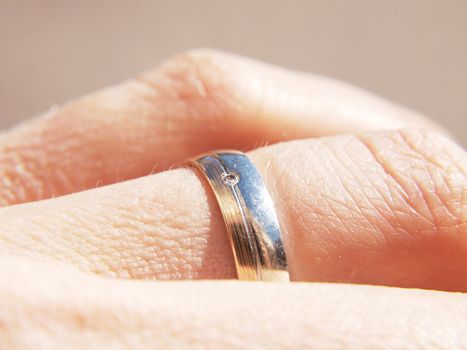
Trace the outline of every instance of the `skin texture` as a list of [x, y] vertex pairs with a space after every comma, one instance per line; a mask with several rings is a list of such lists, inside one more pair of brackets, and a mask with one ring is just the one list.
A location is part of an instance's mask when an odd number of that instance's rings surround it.
[[[283, 231], [292, 280], [364, 283], [461, 291], [467, 291], [467, 257], [465, 202], [465, 156], [462, 150], [448, 140], [433, 133], [408, 130], [333, 137], [307, 141], [295, 141], [257, 150], [250, 155], [266, 180], [275, 202]], [[0, 243], [5, 253], [69, 263], [85, 271], [139, 279], [192, 279], [235, 278], [233, 259], [221, 215], [211, 190], [191, 169], [180, 169], [100, 189], [44, 202], [7, 208], [0, 211]]]
[[366, 130], [408, 127], [436, 127], [415, 112], [395, 105], [369, 93], [327, 78], [298, 73], [226, 54], [208, 50], [198, 50], [179, 55], [140, 77], [71, 102], [61, 108], [51, 110], [40, 117], [6, 133], [0, 140], [0, 205], [8, 205], [53, 197], [141, 176], [167, 169], [186, 159], [209, 150], [227, 148], [247, 150], [269, 143], [287, 140]]
[[[317, 349], [328, 348], [383, 349], [404, 348], [467, 348], [467, 301], [462, 293], [467, 290], [466, 268], [467, 162], [465, 151], [440, 133], [441, 129], [418, 114], [347, 85], [329, 79], [296, 73], [223, 53], [199, 50], [180, 55], [138, 78], [75, 101], [5, 133], [0, 137], [0, 254], [0, 348], [200, 348]], [[273, 198], [279, 216], [293, 280], [315, 282], [284, 284], [265, 283], [162, 281], [196, 279], [235, 279], [232, 255], [217, 203], [203, 178], [190, 169], [176, 167], [181, 161], [200, 152], [218, 148], [256, 149], [248, 154], [260, 171]], [[394, 287], [434, 289], [446, 291], [404, 289]], [[357, 286], [352, 283], [389, 286]], [[256, 147], [293, 139], [299, 140]]]
[[314, 284], [271, 284], [228, 282], [161, 282], [157, 283], [105, 280], [52, 266], [31, 265], [20, 261], [15, 261], [14, 272], [5, 263], [0, 264], [0, 273], [11, 282], [0, 287], [0, 345], [5, 348], [61, 349], [65, 348], [88, 349], [117, 348], [140, 349], [252, 349], [397, 349], [459, 349], [465, 347], [465, 315], [467, 311], [466, 295], [431, 291], [350, 285]]

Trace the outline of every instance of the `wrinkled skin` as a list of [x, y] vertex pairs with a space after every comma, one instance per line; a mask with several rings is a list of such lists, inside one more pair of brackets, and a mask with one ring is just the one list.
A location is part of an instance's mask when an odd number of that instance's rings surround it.
[[[215, 51], [199, 50], [181, 54], [138, 78], [72, 102], [4, 133], [0, 139], [0, 344], [0, 348], [190, 348], [217, 349], [382, 348], [467, 348], [467, 297], [462, 292], [467, 292], [467, 163], [466, 154], [440, 127], [413, 111], [395, 105], [359, 89], [325, 78], [297, 73]], [[264, 178], [276, 206], [284, 236], [292, 280], [311, 283], [246, 283], [214, 280], [236, 278], [233, 259], [219, 208], [205, 181], [192, 170], [176, 166], [185, 159], [210, 150], [227, 148], [250, 150], [249, 155]]]

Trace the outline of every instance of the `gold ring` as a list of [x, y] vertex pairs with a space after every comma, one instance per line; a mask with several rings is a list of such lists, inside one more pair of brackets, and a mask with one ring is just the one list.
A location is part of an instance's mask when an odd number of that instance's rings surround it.
[[235, 261], [238, 277], [241, 280], [274, 281], [289, 281], [288, 266], [282, 236], [273, 202], [259, 173], [253, 164], [244, 153], [229, 150], [206, 154], [189, 161], [189, 165], [199, 169], [206, 178], [214, 192], [225, 222]]

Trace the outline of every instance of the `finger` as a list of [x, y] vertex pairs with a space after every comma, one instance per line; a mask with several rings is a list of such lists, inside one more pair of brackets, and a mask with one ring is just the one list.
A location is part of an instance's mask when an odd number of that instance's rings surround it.
[[[462, 291], [467, 291], [466, 190], [466, 156], [459, 147], [437, 135], [412, 130], [336, 137], [286, 143], [257, 150], [250, 155], [262, 174], [273, 197], [283, 232], [292, 280], [363, 283]], [[234, 264], [222, 217], [211, 190], [191, 169], [179, 169], [152, 176], [53, 200], [0, 209], [0, 247], [4, 254], [13, 254], [65, 262], [87, 271], [127, 278], [182, 279], [201, 278], [236, 278]]]
[[1, 312], [0, 342], [7, 348], [84, 348], [177, 349], [193, 348], [212, 349], [340, 349], [390, 349], [413, 348], [460, 349], [467, 343], [467, 298], [464, 294], [378, 287], [331, 284], [276, 284], [225, 282], [193, 282], [151, 283], [105, 280], [73, 273], [20, 265], [7, 269], [1, 264], [0, 300]]
[[288, 71], [245, 59], [211, 51], [195, 51], [177, 57], [141, 77], [72, 102], [5, 134], [0, 140], [0, 205], [20, 203], [57, 196], [145, 175], [166, 169], [184, 159], [215, 148], [250, 149], [260, 144], [276, 142], [282, 140], [339, 133], [365, 129], [384, 129], [408, 126], [434, 127], [432, 123], [412, 111], [399, 107], [358, 89], [329, 79]]

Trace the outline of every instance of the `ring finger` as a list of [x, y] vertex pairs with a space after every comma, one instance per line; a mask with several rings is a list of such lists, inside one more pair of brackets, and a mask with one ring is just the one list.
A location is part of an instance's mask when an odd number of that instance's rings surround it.
[[[437, 134], [411, 130], [373, 133], [288, 142], [256, 150], [250, 156], [262, 174], [271, 193], [282, 225], [292, 280], [365, 283], [450, 290], [467, 290], [466, 268], [467, 246], [465, 238], [465, 211], [466, 155], [458, 146]], [[85, 271], [131, 278], [178, 279], [235, 277], [234, 264], [221, 214], [211, 192], [197, 175], [189, 169], [178, 169], [143, 178], [51, 200], [0, 209], [0, 248], [6, 253], [69, 263]]]

